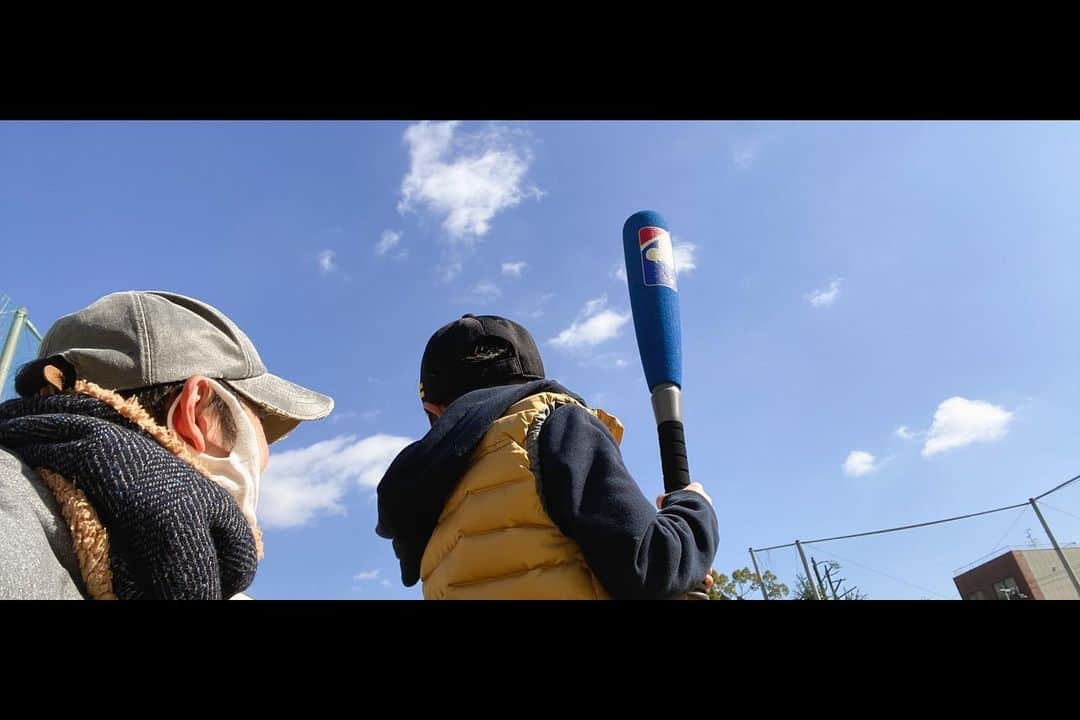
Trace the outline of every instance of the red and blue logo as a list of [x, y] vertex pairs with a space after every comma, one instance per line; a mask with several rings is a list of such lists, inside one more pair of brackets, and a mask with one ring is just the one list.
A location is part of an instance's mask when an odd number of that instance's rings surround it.
[[667, 231], [661, 228], [650, 226], [639, 228], [638, 234], [643, 270], [644, 285], [662, 285], [677, 291], [676, 278], [676, 272], [670, 235]]

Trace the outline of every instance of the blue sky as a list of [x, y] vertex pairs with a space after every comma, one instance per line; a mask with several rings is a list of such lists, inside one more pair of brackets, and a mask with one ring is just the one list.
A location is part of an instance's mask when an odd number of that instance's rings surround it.
[[[390, 544], [375, 535], [374, 484], [396, 450], [428, 428], [416, 394], [420, 353], [433, 330], [465, 312], [503, 314], [526, 324], [539, 342], [549, 374], [625, 422], [625, 461], [650, 498], [662, 491], [655, 433], [619, 268], [622, 222], [637, 209], [654, 209], [666, 216], [675, 239], [683, 320], [685, 416], [692, 474], [711, 492], [720, 517], [722, 542], [715, 566], [724, 572], [750, 563], [745, 549], [927, 520], [1020, 502], [1080, 472], [1074, 452], [1080, 394], [1076, 380], [1080, 189], [1080, 125], [1075, 123], [867, 122], [114, 122], [0, 123], [0, 289], [27, 307], [39, 328], [111, 291], [168, 288], [221, 307], [250, 335], [271, 371], [336, 397], [335, 415], [303, 426], [274, 448], [260, 503], [267, 553], [251, 593], [260, 598], [420, 598], [419, 587], [403, 588]], [[844, 576], [874, 597], [955, 597], [951, 571], [1001, 546], [1044, 539], [1036, 519], [1016, 511], [924, 530], [811, 546], [815, 558], [841, 558]], [[1080, 539], [1080, 495], [1071, 488], [1048, 499], [1047, 518], [1063, 542]], [[793, 552], [780, 549], [761, 559], [791, 585], [797, 568]]]

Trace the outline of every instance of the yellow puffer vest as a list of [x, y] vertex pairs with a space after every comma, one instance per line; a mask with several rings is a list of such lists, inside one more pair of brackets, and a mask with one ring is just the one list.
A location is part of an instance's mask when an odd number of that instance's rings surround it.
[[[422, 557], [420, 573], [425, 599], [607, 599], [611, 598], [589, 567], [577, 543], [563, 535], [543, 508], [527, 448], [535, 444], [542, 423], [559, 404], [580, 404], [565, 394], [543, 392], [524, 399], [511, 406], [481, 439], [460, 482], [447, 501]], [[623, 427], [616, 418], [600, 410], [586, 408], [609, 429], [617, 442], [621, 442]]]

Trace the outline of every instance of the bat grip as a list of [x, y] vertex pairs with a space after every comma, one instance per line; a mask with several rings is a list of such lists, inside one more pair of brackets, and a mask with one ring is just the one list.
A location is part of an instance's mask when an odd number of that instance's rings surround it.
[[657, 427], [659, 438], [661, 461], [665, 491], [670, 493], [684, 488], [691, 483], [689, 472], [687, 453], [682, 422], [677, 420], [669, 420], [660, 423]]
[[670, 492], [682, 489], [690, 483], [689, 471], [682, 419], [681, 390], [675, 383], [661, 383], [652, 389], [652, 403], [658, 431], [661, 460], [665, 491]]
[[[685, 488], [690, 482], [687, 456], [682, 422], [677, 420], [669, 420], [658, 424], [658, 430], [665, 491], [669, 493]], [[699, 582], [693, 589], [678, 598], [688, 600], [709, 600], [708, 591], [703, 582]]]
[[[687, 456], [682, 421], [670, 420], [660, 423], [658, 426], [665, 491], [669, 493], [685, 488], [690, 482]], [[708, 590], [702, 581], [679, 598], [689, 600], [709, 600]]]

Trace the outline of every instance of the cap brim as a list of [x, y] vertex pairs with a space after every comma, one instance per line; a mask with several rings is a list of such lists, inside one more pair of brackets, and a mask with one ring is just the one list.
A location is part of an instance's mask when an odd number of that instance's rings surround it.
[[282, 438], [303, 421], [320, 419], [330, 415], [335, 403], [332, 398], [290, 382], [270, 373], [258, 376], [239, 380], [225, 380], [229, 385], [246, 398], [267, 412], [267, 416], [262, 423], [268, 443], [272, 443]]

